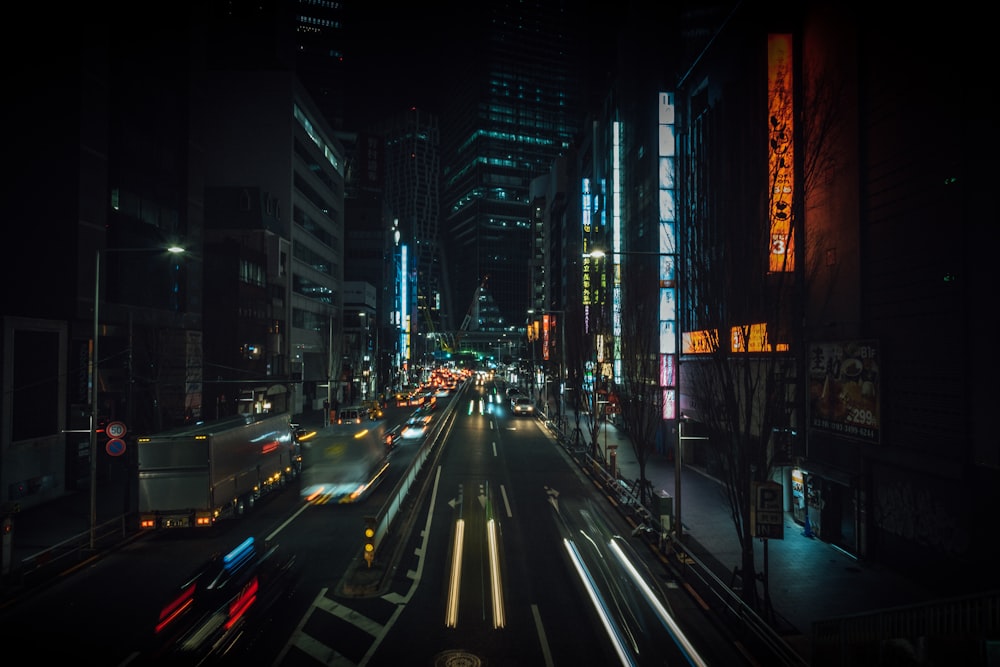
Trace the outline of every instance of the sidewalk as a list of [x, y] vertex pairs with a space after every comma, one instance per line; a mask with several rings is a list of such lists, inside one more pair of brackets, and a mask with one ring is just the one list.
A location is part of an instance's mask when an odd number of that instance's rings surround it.
[[[811, 662], [810, 641], [813, 621], [930, 601], [939, 597], [932, 589], [880, 565], [860, 561], [828, 543], [803, 535], [803, 526], [793, 520], [790, 512], [786, 512], [783, 539], [768, 539], [767, 583], [776, 626], [786, 630], [781, 633], [788, 644], [807, 661]], [[681, 469], [681, 501], [682, 545], [728, 586], [733, 586], [734, 572], [742, 565], [739, 545], [722, 484], [699, 468], [684, 464]], [[619, 478], [630, 482], [639, 478], [639, 466], [630, 439], [612, 424], [602, 425], [598, 443], [602, 456], [606, 437], [608, 446], [616, 445], [616, 466]], [[647, 462], [645, 472], [654, 492], [665, 492], [676, 499], [674, 462], [664, 454], [654, 454]], [[754, 542], [755, 565], [759, 573], [764, 569], [764, 541], [757, 538]], [[763, 582], [757, 582], [759, 596], [763, 596]], [[589, 443], [589, 434], [584, 433], [584, 440]]]

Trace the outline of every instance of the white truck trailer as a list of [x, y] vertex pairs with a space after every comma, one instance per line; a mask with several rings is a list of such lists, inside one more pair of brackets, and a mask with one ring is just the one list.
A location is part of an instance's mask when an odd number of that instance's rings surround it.
[[297, 477], [301, 469], [299, 446], [294, 440], [289, 415], [244, 415], [215, 421], [194, 423], [137, 439], [138, 453], [138, 486], [140, 525], [142, 529], [194, 528], [211, 527], [219, 520], [243, 514], [263, 495], [283, 487]]

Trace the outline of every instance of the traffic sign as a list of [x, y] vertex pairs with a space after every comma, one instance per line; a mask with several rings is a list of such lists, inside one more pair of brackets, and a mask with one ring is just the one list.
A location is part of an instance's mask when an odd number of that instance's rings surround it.
[[780, 483], [772, 482], [753, 482], [754, 503], [751, 507], [751, 526], [754, 537], [769, 539], [783, 539], [783, 505], [782, 487]]
[[117, 438], [109, 439], [106, 445], [106, 451], [108, 455], [115, 457], [124, 454], [126, 447], [125, 441]]
[[105, 431], [108, 437], [116, 439], [123, 438], [127, 431], [126, 426], [122, 421], [112, 421], [107, 424]]

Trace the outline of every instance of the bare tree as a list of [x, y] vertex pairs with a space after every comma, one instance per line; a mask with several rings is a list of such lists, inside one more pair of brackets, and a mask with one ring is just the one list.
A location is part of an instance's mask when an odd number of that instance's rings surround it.
[[[804, 287], [811, 279], [804, 267], [816, 271], [828, 263], [819, 261], [825, 245], [821, 232], [805, 238], [802, 212], [812, 190], [821, 188], [834, 164], [831, 146], [838, 134], [838, 106], [823, 102], [837, 96], [839, 78], [818, 72], [810, 73], [809, 95], [800, 112], [798, 133], [791, 126], [790, 100], [785, 115], [772, 113], [768, 120], [771, 135], [747, 146], [748, 154], [767, 158], [744, 159], [712, 150], [713, 142], [732, 145], [722, 127], [741, 136], [753, 136], [756, 125], [746, 126], [746, 118], [728, 115], [731, 107], [707, 109], [687, 141], [692, 147], [685, 158], [687, 200], [682, 208], [687, 219], [682, 237], [682, 330], [693, 335], [694, 349], [685, 349], [681, 377], [683, 393], [710, 437], [704, 448], [708, 464], [721, 481], [740, 548], [741, 593], [746, 604], [760, 609], [751, 515], [754, 483], [772, 479], [777, 464], [788, 462], [776, 446], [774, 434], [804, 425], [804, 311]], [[768, 169], [768, 192], [762, 195], [756, 177], [762, 165]], [[824, 275], [823, 284], [832, 289], [832, 276]], [[810, 294], [810, 303], [817, 304], [815, 292]]]
[[651, 500], [651, 486], [646, 477], [646, 466], [656, 447], [656, 436], [663, 423], [663, 391], [659, 385], [659, 352], [658, 277], [655, 270], [650, 270], [647, 261], [640, 261], [626, 274], [625, 295], [625, 309], [622, 320], [622, 355], [621, 359], [622, 385], [618, 389], [622, 421], [639, 466], [640, 502], [646, 507]]

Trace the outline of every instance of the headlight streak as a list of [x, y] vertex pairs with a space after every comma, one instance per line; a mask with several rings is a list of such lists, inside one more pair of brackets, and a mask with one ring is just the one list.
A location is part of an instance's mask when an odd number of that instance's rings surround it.
[[457, 624], [459, 595], [461, 579], [461, 571], [463, 552], [464, 530], [464, 519], [458, 519], [456, 523], [455, 539], [452, 552], [452, 564], [449, 579], [449, 587], [447, 601], [445, 620], [446, 627], [455, 628]]
[[[612, 593], [610, 601], [612, 603], [618, 619], [629, 618], [635, 619], [634, 611], [630, 606], [622, 604], [624, 598], [623, 593], [617, 585], [617, 579], [610, 578], [606, 571], [610, 569], [607, 564], [607, 558], [597, 542], [587, 531], [579, 530], [579, 535], [591, 545], [596, 558], [604, 564], [605, 574], [605, 581], [608, 586], [619, 589], [619, 594]], [[618, 631], [619, 639], [623, 642], [627, 642], [629, 649], [633, 655], [638, 649], [638, 643], [631, 625], [616, 620], [615, 625]], [[595, 534], [601, 532], [599, 528], [595, 523], [589, 512], [581, 511], [581, 515], [587, 518]], [[610, 615], [611, 611], [608, 607], [608, 601], [604, 600], [604, 604]], [[590, 581], [594, 581], [592, 574]]]
[[656, 595], [645, 579], [615, 541], [611, 540], [608, 544], [609, 548], [633, 582], [643, 595], [657, 616], [684, 654], [689, 663], [694, 667], [706, 667], [707, 664]]
[[564, 538], [563, 542], [572, 564], [585, 588], [593, 606], [596, 611], [622, 665], [636, 666], [631, 656], [626, 650], [618, 627], [611, 619], [605, 603], [597, 590], [596, 584], [581, 557], [575, 544], [569, 538]]
[[505, 627], [505, 613], [499, 563], [499, 554], [495, 520], [491, 518], [487, 524], [487, 531], [492, 592], [492, 600], [494, 620], [493, 627], [497, 629]]

